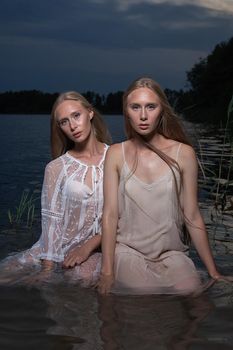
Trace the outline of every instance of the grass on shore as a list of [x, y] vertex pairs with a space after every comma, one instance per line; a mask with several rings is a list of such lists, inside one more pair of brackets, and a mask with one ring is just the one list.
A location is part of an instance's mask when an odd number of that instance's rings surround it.
[[35, 203], [38, 199], [38, 198], [37, 196], [36, 198], [34, 193], [30, 194], [29, 190], [24, 190], [21, 196], [19, 203], [19, 205], [15, 207], [15, 211], [13, 213], [13, 211], [9, 209], [8, 212], [8, 217], [9, 223], [13, 226], [17, 226], [21, 224], [25, 224], [27, 228], [31, 228], [33, 224], [35, 217]]

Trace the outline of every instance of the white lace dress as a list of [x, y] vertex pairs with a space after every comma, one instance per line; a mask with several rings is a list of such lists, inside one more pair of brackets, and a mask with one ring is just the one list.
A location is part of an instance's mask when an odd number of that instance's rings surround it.
[[[105, 144], [104, 154], [98, 165], [88, 165], [75, 158], [68, 152], [47, 164], [45, 171], [44, 179], [41, 198], [42, 216], [41, 224], [42, 226], [42, 233], [38, 241], [29, 249], [25, 251], [5, 258], [0, 265], [2, 272], [25, 269], [30, 266], [40, 265], [41, 258], [59, 263], [63, 262], [66, 253], [73, 247], [77, 245], [80, 246], [95, 235], [101, 233], [101, 223], [103, 203], [103, 168], [105, 156], [108, 146]], [[65, 272], [72, 280], [83, 279], [96, 280], [100, 271], [101, 255], [99, 252], [94, 252], [85, 262], [78, 266]]]

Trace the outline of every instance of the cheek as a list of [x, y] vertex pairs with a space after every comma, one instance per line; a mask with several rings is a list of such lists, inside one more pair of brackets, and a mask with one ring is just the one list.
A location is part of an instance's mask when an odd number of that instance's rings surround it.
[[70, 131], [68, 129], [66, 130], [67, 129], [63, 130], [62, 129], [61, 133], [68, 138], [70, 137]]
[[156, 124], [158, 121], [161, 117], [161, 110], [157, 110], [159, 111], [155, 111], [157, 112], [151, 116], [152, 119]]
[[127, 108], [127, 114], [126, 114], [129, 120], [134, 120], [137, 116], [137, 112], [130, 108]]
[[129, 118], [128, 121], [129, 125], [134, 128], [136, 124], [135, 119], [131, 118]]
[[88, 117], [84, 119], [82, 125], [83, 129], [87, 131], [89, 131], [91, 127], [91, 122], [89, 118]]
[[138, 117], [136, 113], [130, 113], [129, 115], [128, 113], [128, 118], [130, 122], [130, 123], [135, 124], [138, 119]]
[[78, 123], [79, 123], [80, 126], [85, 127], [89, 124], [89, 119], [87, 115], [85, 114], [83, 114], [79, 119]]

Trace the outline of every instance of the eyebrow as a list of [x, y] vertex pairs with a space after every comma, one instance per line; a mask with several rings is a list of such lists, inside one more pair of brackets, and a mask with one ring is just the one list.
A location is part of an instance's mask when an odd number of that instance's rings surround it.
[[[158, 102], [148, 102], [145, 104], [146, 106], [151, 105], [158, 105]], [[128, 105], [130, 106], [134, 106], [135, 105], [139, 106], [142, 104], [138, 102], [133, 102]]]
[[81, 113], [81, 111], [77, 110], [75, 111], [70, 114], [71, 116], [76, 114], [77, 113]]
[[[75, 115], [77, 113], [81, 113], [81, 112], [77, 110], [73, 112], [69, 115], [71, 116]], [[62, 118], [57, 121], [61, 121], [69, 118], [69, 116], [63, 116], [65, 117], [60, 117]]]
[[68, 117], [61, 117], [60, 119], [58, 118], [57, 120], [58, 122], [68, 119]]

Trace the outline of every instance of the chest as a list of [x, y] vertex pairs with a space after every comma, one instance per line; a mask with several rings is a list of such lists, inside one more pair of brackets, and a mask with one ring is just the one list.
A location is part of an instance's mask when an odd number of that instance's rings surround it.
[[103, 189], [103, 174], [101, 169], [94, 167], [84, 167], [75, 171], [67, 176], [65, 183], [64, 190], [66, 197], [81, 201], [99, 197], [102, 196]]

